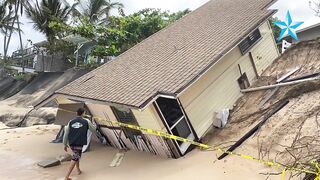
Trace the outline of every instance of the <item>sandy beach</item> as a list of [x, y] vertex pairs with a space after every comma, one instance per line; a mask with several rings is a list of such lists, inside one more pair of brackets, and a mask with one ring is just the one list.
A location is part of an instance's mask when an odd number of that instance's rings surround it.
[[[236, 157], [228, 157], [221, 161], [217, 161], [217, 154], [213, 152], [203, 151], [196, 149], [184, 157], [179, 159], [167, 159], [141, 152], [136, 152], [132, 151], [126, 152], [124, 158], [119, 167], [110, 167], [109, 165], [115, 154], [120, 150], [93, 142], [90, 152], [84, 153], [81, 163], [83, 174], [79, 176], [74, 171], [72, 174], [72, 179], [82, 180], [93, 179], [107, 179], [124, 180], [129, 178], [134, 180], [147, 179], [154, 179], [158, 180], [169, 179], [182, 179], [186, 180], [203, 179], [261, 179], [266, 179], [267, 176], [259, 173], [275, 172], [275, 171], [261, 164]], [[42, 168], [36, 165], [40, 161], [56, 157], [65, 154], [62, 144], [57, 144], [49, 143], [55, 136], [59, 129], [59, 126], [51, 125], [46, 126], [37, 126], [15, 129], [4, 129], [0, 130], [0, 175], [1, 179], [24, 180], [35, 179], [62, 180], [70, 162], [64, 162], [59, 166], [48, 168]], [[268, 179], [280, 179], [280, 176], [273, 176]]]

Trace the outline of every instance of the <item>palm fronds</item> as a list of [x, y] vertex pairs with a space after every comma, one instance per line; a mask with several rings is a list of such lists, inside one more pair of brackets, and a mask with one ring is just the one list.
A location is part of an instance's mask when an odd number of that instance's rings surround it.
[[83, 0], [79, 0], [79, 5], [77, 8], [80, 15], [88, 17], [90, 22], [93, 23], [100, 24], [107, 21], [110, 15], [111, 10], [114, 9], [121, 9], [121, 13], [123, 8], [124, 7], [122, 3], [116, 2], [112, 2], [109, 0], [87, 0], [89, 1]]
[[52, 21], [60, 22], [61, 23], [65, 23], [69, 20], [69, 16], [72, 12], [72, 8], [68, 5], [64, 4], [65, 3], [61, 0], [42, 0], [39, 4], [38, 0], [35, 1], [37, 2], [33, 3], [30, 3], [30, 1], [26, 1], [24, 5], [25, 7], [27, 17], [32, 21], [34, 29], [39, 31], [45, 34], [47, 38], [48, 42], [56, 38], [54, 37], [59, 34], [56, 32], [51, 28], [49, 27], [49, 23]]

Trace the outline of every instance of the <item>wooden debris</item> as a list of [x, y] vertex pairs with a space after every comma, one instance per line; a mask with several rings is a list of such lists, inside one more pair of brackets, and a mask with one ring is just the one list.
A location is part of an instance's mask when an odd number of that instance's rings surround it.
[[[263, 120], [259, 123], [247, 133], [242, 137], [233, 145], [226, 151], [231, 152], [233, 151], [238, 147], [246, 140], [254, 134], [269, 118], [280, 110], [289, 103], [289, 100], [285, 100], [280, 102], [279, 102], [273, 110], [264, 117], [263, 116]], [[223, 153], [219, 158], [218, 156], [218, 160], [220, 160], [222, 159], [228, 155], [228, 153]]]
[[37, 164], [39, 166], [45, 168], [56, 166], [60, 165], [61, 163], [59, 160], [55, 159], [51, 159], [43, 161], [42, 161]]
[[241, 90], [242, 93], [252, 92], [256, 91], [263, 90], [271, 89], [277, 87], [281, 87], [291, 85], [297, 84], [310, 81], [316, 80], [320, 79], [320, 76], [318, 76], [316, 77], [304, 79], [299, 80], [290, 82], [281, 83], [265, 86], [258, 87], [254, 88], [252, 88]]
[[320, 75], [320, 72], [315, 72], [317, 73], [310, 73], [297, 77], [285, 80], [282, 82], [290, 82], [294, 81], [308, 78], [312, 78]]
[[292, 75], [300, 69], [300, 67], [296, 67], [296, 68], [292, 70], [277, 80], [276, 82], [279, 83], [283, 81]]
[[[279, 89], [279, 87], [275, 87], [277, 88], [274, 88], [271, 92], [266, 95], [266, 97], [264, 97], [264, 99], [259, 103], [258, 108], [261, 109], [267, 101], [269, 101], [273, 96]], [[280, 83], [282, 82], [288, 78], [300, 69], [301, 69], [300, 67], [296, 67], [296, 68], [290, 71], [286, 74], [280, 78], [275, 82]]]
[[258, 108], [261, 109], [264, 104], [271, 99], [274, 94], [279, 90], [279, 87], [274, 88], [268, 95], [267, 93], [267, 96], [259, 103]]
[[109, 166], [112, 167], [118, 167], [121, 163], [124, 157], [125, 153], [124, 152], [126, 151], [121, 150], [117, 153], [116, 154], [113, 159]]

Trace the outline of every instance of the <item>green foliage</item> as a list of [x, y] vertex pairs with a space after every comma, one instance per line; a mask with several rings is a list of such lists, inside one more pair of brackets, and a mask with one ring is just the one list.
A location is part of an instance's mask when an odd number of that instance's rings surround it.
[[187, 10], [175, 13], [171, 13], [157, 9], [145, 9], [131, 15], [125, 16], [113, 16], [109, 17], [109, 22], [108, 26], [99, 25], [95, 25], [91, 23], [88, 17], [82, 18], [81, 23], [77, 26], [70, 26], [56, 22], [51, 22], [49, 27], [60, 31], [64, 31], [68, 33], [75, 34], [79, 35], [97, 42], [97, 45], [93, 51], [92, 55], [100, 57], [109, 56], [117, 56], [148, 37], [153, 34], [164, 28], [185, 15], [191, 11]]
[[63, 53], [63, 54], [67, 55], [74, 52], [75, 47], [74, 46], [74, 45], [68, 42], [61, 39], [56, 39], [51, 42], [45, 42], [40, 46], [46, 48], [46, 50], [49, 54], [53, 54], [57, 52]]
[[16, 75], [15, 74], [14, 78], [19, 81], [24, 81], [28, 82], [35, 76], [33, 74], [29, 73], [20, 73]]
[[7, 36], [8, 30], [13, 29], [13, 30], [17, 30], [16, 28], [11, 26], [12, 23], [14, 19], [14, 16], [13, 11], [8, 9], [8, 4], [5, 2], [0, 2], [0, 33], [6, 36]]
[[77, 0], [74, 6], [73, 11], [74, 15], [81, 18], [84, 17], [88, 17], [89, 22], [95, 24], [106, 24], [110, 15], [110, 11], [113, 9], [118, 9], [119, 12], [122, 12], [124, 7], [122, 3], [116, 2], [112, 2], [109, 0]]
[[100, 66], [101, 64], [97, 62], [93, 56], [90, 56], [88, 59], [88, 63], [86, 64], [85, 65], [87, 69], [94, 69]]
[[34, 29], [39, 31], [45, 34], [47, 39], [50, 43], [56, 39], [56, 36], [62, 36], [60, 32], [53, 29], [49, 27], [49, 23], [52, 21], [61, 23], [62, 24], [66, 24], [66, 21], [67, 22], [72, 9], [68, 6], [63, 4], [62, 0], [41, 0], [40, 4], [39, 5], [38, 1], [32, 3], [32, 1], [26, 1], [24, 5], [25, 7], [26, 13], [28, 18], [32, 21]]
[[10, 73], [11, 72], [14, 70], [10, 67], [10, 64], [11, 66], [10, 61], [5, 61], [4, 59], [0, 59], [0, 68], [2, 68], [6, 71]]
[[5, 59], [0, 59], [0, 68], [4, 68], [8, 66], [8, 64], [3, 60]]
[[277, 42], [277, 38], [279, 37], [281, 30], [278, 26], [277, 26], [272, 22], [277, 22], [281, 20], [276, 17], [271, 17], [269, 20], [273, 33], [275, 39]]

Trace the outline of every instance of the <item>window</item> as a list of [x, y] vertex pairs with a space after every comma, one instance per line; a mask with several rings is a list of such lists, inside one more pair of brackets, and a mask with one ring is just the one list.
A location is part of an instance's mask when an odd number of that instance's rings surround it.
[[246, 89], [251, 86], [250, 85], [247, 75], [246, 74], [246, 73], [243, 73], [238, 80], [237, 79], [240, 89]]
[[[188, 138], [192, 133], [187, 121], [177, 100], [176, 99], [160, 98], [162, 97], [158, 98], [156, 102], [168, 126], [170, 132], [174, 135], [185, 138]], [[183, 144], [183, 142], [179, 141], [177, 141], [177, 142], [179, 146]]]
[[261, 38], [261, 34], [259, 30], [260, 29], [258, 29], [253, 32], [239, 44], [239, 48], [240, 48], [242, 54], [244, 54], [248, 52]]
[[[133, 125], [138, 125], [138, 124], [131, 110], [127, 108], [125, 108], [111, 107], [111, 108], [117, 119], [120, 122]], [[127, 128], [124, 128], [124, 132], [127, 138], [134, 139], [135, 137], [133, 136], [141, 135], [141, 132], [139, 131]]]

